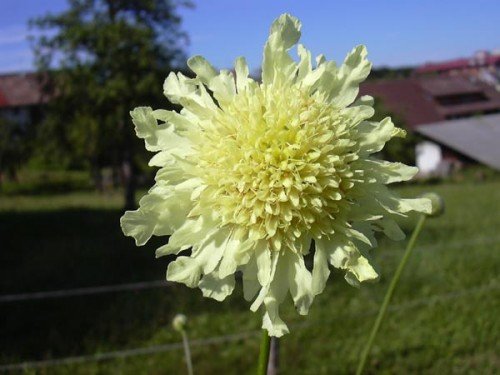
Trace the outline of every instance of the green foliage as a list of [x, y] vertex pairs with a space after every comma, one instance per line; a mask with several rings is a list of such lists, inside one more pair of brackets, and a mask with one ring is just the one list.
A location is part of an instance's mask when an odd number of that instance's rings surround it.
[[406, 78], [410, 77], [414, 69], [415, 68], [407, 66], [405, 67], [392, 68], [388, 67], [381, 67], [372, 69], [372, 70], [367, 80], [387, 79]]
[[410, 165], [415, 165], [415, 147], [419, 140], [419, 136], [413, 132], [409, 130], [404, 121], [401, 117], [389, 111], [384, 107], [383, 103], [379, 98], [375, 98], [374, 108], [375, 110], [375, 114], [372, 119], [375, 121], [379, 121], [386, 117], [390, 116], [395, 125], [407, 131], [406, 137], [402, 138], [394, 138], [390, 141], [389, 141], [381, 152], [382, 158], [389, 161], [396, 162], [401, 162]]
[[92, 190], [92, 186], [89, 173], [85, 171], [49, 170], [30, 169], [24, 168], [18, 172], [16, 181], [4, 181], [0, 187], [0, 193], [4, 195], [14, 196], [15, 195], [55, 195], [77, 191]]
[[27, 160], [31, 150], [32, 142], [32, 137], [30, 133], [29, 127], [19, 124], [9, 119], [0, 117], [0, 185], [3, 183], [6, 175], [16, 180], [17, 169]]
[[154, 0], [70, 0], [68, 9], [59, 14], [50, 14], [31, 21], [31, 26], [38, 31], [34, 43], [38, 66], [45, 83], [46, 94], [52, 98], [45, 121], [40, 130], [40, 147], [49, 160], [56, 159], [68, 166], [77, 167], [112, 165], [118, 166], [126, 159], [141, 159], [142, 148], [134, 135], [128, 112], [138, 105], [160, 105], [166, 108], [162, 94], [162, 82], [170, 70], [180, 67], [185, 58], [182, 51], [187, 37], [180, 30], [181, 19], [176, 12], [178, 1]]
[[[472, 182], [431, 186], [431, 190], [443, 196], [448, 207], [445, 215], [427, 222], [415, 250], [403, 275], [369, 361], [367, 374], [496, 374], [500, 368], [498, 357], [500, 292], [498, 274], [500, 259], [498, 228], [500, 224], [500, 182]], [[189, 337], [193, 340], [241, 332], [259, 331], [260, 315], [251, 313], [241, 295], [241, 283], [234, 295], [222, 303], [203, 298], [200, 292], [180, 285], [159, 289], [6, 304], [0, 305], [0, 341], [1, 363], [19, 362], [31, 359], [54, 358], [181, 342], [181, 338], [169, 324], [176, 313], [185, 313], [189, 320]], [[131, 239], [125, 238], [116, 224], [121, 214], [119, 195], [106, 196], [89, 193], [73, 193], [64, 196], [14, 197], [0, 198], [0, 237], [3, 241], [0, 256], [1, 288], [4, 293], [13, 293], [164, 279], [167, 259], [154, 259], [154, 250], [162, 242], [158, 240], [138, 250]], [[383, 240], [373, 254], [381, 269], [380, 283], [366, 284], [359, 289], [348, 286], [340, 272], [334, 273], [325, 290], [317, 299], [308, 317], [298, 317], [289, 303], [283, 317], [292, 322], [290, 334], [281, 339], [280, 372], [286, 374], [348, 374], [354, 372], [361, 348], [366, 339], [389, 281], [403, 253], [404, 244]], [[192, 347], [194, 371], [199, 374], [254, 374], [258, 354], [259, 332], [239, 341]], [[181, 374], [185, 372], [182, 349], [168, 352], [113, 360], [47, 368], [39, 372], [54, 374], [118, 373], [123, 374]], [[401, 196], [412, 196], [429, 191], [430, 187], [418, 185], [398, 189]], [[405, 220], [402, 225], [408, 234], [412, 229], [414, 220]]]

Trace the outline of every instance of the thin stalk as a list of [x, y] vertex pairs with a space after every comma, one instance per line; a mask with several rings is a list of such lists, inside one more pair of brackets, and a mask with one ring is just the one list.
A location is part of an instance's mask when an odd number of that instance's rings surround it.
[[379, 311], [374, 325], [370, 334], [369, 338], [363, 351], [361, 357], [356, 373], [356, 375], [361, 375], [363, 371], [375, 339], [377, 334], [386, 314], [388, 306], [392, 298], [395, 289], [402, 273], [402, 272], [406, 265], [414, 247], [417, 239], [423, 227], [427, 215], [422, 214], [419, 218], [416, 226], [408, 243], [404, 254], [392, 279], [386, 293], [381, 307]]
[[270, 348], [270, 336], [269, 336], [267, 331], [263, 329], [260, 347], [259, 359], [258, 362], [257, 375], [265, 375], [267, 374], [267, 370], [269, 358]]
[[193, 375], [193, 368], [190, 350], [187, 334], [186, 334], [185, 330], [181, 330], [182, 337], [183, 341], [183, 345], [185, 354], [186, 361], [188, 373], [188, 375]]

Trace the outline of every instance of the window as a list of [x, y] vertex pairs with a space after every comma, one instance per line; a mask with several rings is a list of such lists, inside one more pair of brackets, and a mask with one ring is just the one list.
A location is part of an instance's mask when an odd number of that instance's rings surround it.
[[467, 93], [455, 94], [439, 96], [435, 97], [435, 100], [442, 106], [450, 106], [466, 104], [482, 102], [488, 101], [488, 98], [481, 92], [475, 92], [473, 93]]

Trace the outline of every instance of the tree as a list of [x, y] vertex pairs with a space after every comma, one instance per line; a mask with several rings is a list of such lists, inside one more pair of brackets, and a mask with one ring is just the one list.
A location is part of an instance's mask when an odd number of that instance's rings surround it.
[[6, 118], [0, 117], [0, 187], [3, 181], [5, 175], [14, 180], [17, 180], [17, 171], [22, 163], [26, 161], [26, 157], [29, 153], [30, 144], [28, 139], [26, 127], [20, 125], [13, 121]]
[[371, 120], [376, 121], [380, 121], [384, 118], [390, 116], [395, 125], [407, 131], [406, 137], [402, 138], [393, 138], [390, 142], [389, 141], [381, 152], [383, 159], [393, 162], [401, 162], [410, 165], [415, 165], [415, 148], [420, 139], [420, 137], [409, 129], [402, 118], [396, 114], [387, 110], [383, 103], [379, 98], [375, 98], [374, 106], [375, 114]]
[[58, 149], [70, 156], [70, 163], [91, 168], [95, 177], [103, 165], [111, 165], [120, 170], [125, 188], [125, 205], [128, 209], [135, 205], [136, 174], [143, 147], [139, 147], [129, 120], [129, 111], [138, 105], [158, 105], [162, 102], [161, 85], [169, 71], [181, 67], [185, 59], [183, 49], [187, 42], [187, 37], [180, 29], [181, 20], [176, 11], [177, 6], [190, 6], [190, 3], [171, 0], [69, 0], [69, 9], [59, 14], [50, 14], [30, 21], [31, 26], [39, 31], [39, 36], [33, 38], [37, 65], [43, 76], [50, 78], [45, 86], [46, 93], [52, 97], [41, 132], [48, 144], [56, 144]]

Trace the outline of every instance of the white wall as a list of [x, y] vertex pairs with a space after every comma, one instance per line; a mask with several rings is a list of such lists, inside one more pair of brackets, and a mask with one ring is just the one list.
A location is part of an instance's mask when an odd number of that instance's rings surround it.
[[441, 148], [438, 144], [428, 141], [424, 141], [416, 145], [416, 164], [419, 169], [419, 174], [424, 176], [436, 173], [438, 170], [442, 161], [442, 152]]

